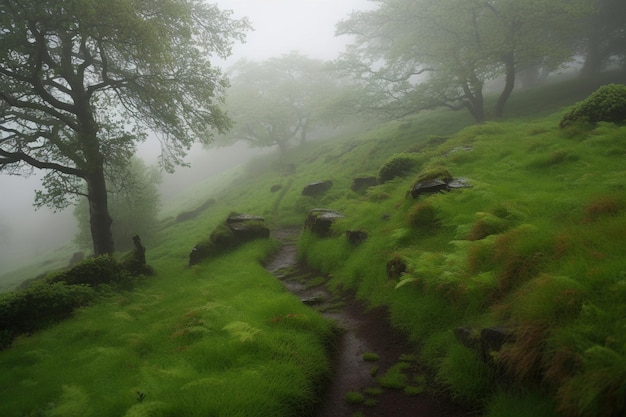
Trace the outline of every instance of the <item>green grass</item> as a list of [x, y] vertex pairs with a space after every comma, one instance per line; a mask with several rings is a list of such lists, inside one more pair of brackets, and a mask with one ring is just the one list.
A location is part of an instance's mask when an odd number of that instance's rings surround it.
[[[330, 371], [327, 350], [334, 333], [330, 324], [291, 295], [261, 265], [278, 247], [277, 241], [258, 241], [191, 268], [187, 267], [189, 251], [233, 210], [265, 216], [270, 227], [301, 226], [308, 208], [329, 207], [347, 215], [333, 226], [334, 236], [323, 240], [305, 231], [298, 240], [298, 257], [319, 270], [333, 290], [350, 289], [372, 306], [387, 305], [394, 325], [420, 347], [417, 360], [428, 368], [440, 392], [484, 411], [488, 417], [617, 415], [625, 409], [626, 314], [623, 301], [626, 294], [626, 180], [623, 163], [626, 152], [626, 127], [605, 123], [563, 131], [557, 128], [564, 109], [593, 90], [593, 85], [572, 81], [515, 94], [505, 112], [510, 119], [474, 126], [465, 113], [433, 111], [375, 127], [366, 132], [309, 143], [303, 148], [294, 148], [277, 164], [274, 154], [195, 186], [164, 207], [162, 230], [148, 246], [148, 261], [158, 273], [136, 290], [113, 295], [101, 302], [76, 312], [70, 320], [18, 340], [0, 355], [0, 415], [15, 416], [284, 416], [303, 415], [311, 410]], [[454, 177], [468, 178], [472, 188], [407, 200], [406, 193], [420, 173], [400, 177], [359, 194], [350, 191], [351, 180], [358, 175], [376, 175], [389, 156], [409, 152], [415, 155], [420, 169], [444, 168]], [[511, 328], [516, 339], [493, 357], [497, 368], [484, 363], [479, 353], [460, 344], [452, 332], [458, 326]], [[371, 373], [382, 385], [418, 396], [426, 383], [405, 373], [411, 359], [382, 373], [375, 365]], [[180, 212], [191, 209], [212, 196], [218, 201], [193, 220], [176, 224], [171, 220]], [[328, 193], [318, 198], [301, 197], [305, 184], [330, 178], [334, 185]], [[355, 247], [345, 239], [345, 230], [366, 230], [369, 238]], [[401, 259], [407, 270], [398, 278], [387, 277], [387, 261]], [[295, 164], [295, 172], [285, 174], [286, 164]], [[37, 264], [25, 274], [44, 272]], [[269, 191], [276, 183], [283, 186], [277, 193]]]
[[[290, 415], [308, 410], [317, 398], [319, 386], [328, 376], [329, 366], [326, 350], [333, 334], [329, 323], [284, 290], [278, 282], [255, 261], [273, 249], [271, 242], [254, 242], [239, 251], [192, 268], [154, 262], [159, 273], [149, 285], [137, 291], [114, 296], [105, 302], [81, 310], [72, 318], [47, 331], [17, 341], [12, 348], [0, 354], [2, 364], [0, 414], [18, 416], [36, 412], [52, 415], [108, 416], [115, 415], [186, 415], [195, 416], [218, 415]], [[137, 391], [146, 395], [141, 402], [137, 402]]]

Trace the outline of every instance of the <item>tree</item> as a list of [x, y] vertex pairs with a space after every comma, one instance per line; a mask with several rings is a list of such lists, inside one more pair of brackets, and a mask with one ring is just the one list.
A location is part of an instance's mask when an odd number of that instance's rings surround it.
[[538, 57], [550, 57], [550, 66], [567, 61], [573, 53], [572, 49], [563, 48], [563, 39], [570, 39], [560, 33], [580, 10], [578, 5], [582, 0], [565, 1], [531, 0], [443, 0], [436, 2], [425, 0], [372, 0], [379, 4], [378, 8], [363, 12], [355, 12], [347, 19], [337, 24], [337, 35], [351, 35], [354, 39], [337, 63], [339, 70], [361, 79], [361, 86], [365, 94], [356, 95], [356, 104], [365, 110], [383, 110], [391, 117], [400, 117], [423, 109], [444, 106], [455, 110], [467, 109], [478, 123], [485, 120], [483, 91], [486, 82], [503, 76], [506, 80], [495, 110], [496, 116], [501, 116], [506, 102], [514, 88], [516, 72], [537, 62]]
[[583, 76], [588, 77], [596, 76], [611, 63], [611, 60], [617, 60], [621, 65], [622, 69], [626, 69], [626, 3], [622, 0], [588, 0], [593, 6], [593, 11], [584, 21], [585, 29], [577, 35], [583, 34], [581, 49], [585, 59], [581, 72]]
[[291, 140], [297, 139], [303, 144], [313, 129], [324, 122], [323, 111], [330, 96], [336, 92], [335, 85], [323, 61], [309, 58], [296, 52], [292, 52], [279, 57], [260, 62], [245, 60], [238, 62], [231, 71], [232, 85], [228, 92], [227, 99], [229, 113], [235, 122], [233, 128], [223, 140], [225, 143], [242, 140], [256, 147], [268, 147], [277, 145], [283, 154]]
[[241, 40], [248, 27], [247, 21], [230, 19], [231, 14], [199, 0], [71, 0], [4, 0], [0, 5], [0, 169], [7, 174], [23, 174], [39, 168], [47, 171], [42, 182], [45, 190], [36, 194], [36, 205], [64, 208], [79, 194], [87, 197], [94, 254], [98, 255], [114, 252], [107, 199], [106, 176], [127, 167], [137, 143], [145, 139], [147, 130], [158, 132], [163, 151], [161, 161], [163, 167], [169, 171], [182, 162], [186, 152], [195, 141], [209, 142], [214, 131], [223, 132], [231, 125], [221, 106], [227, 79], [209, 61], [211, 56], [227, 57], [234, 41]]
[[[139, 234], [144, 241], [151, 239], [157, 227], [160, 198], [157, 185], [161, 182], [161, 173], [154, 167], [147, 167], [141, 159], [132, 157], [128, 169], [124, 170], [107, 182], [107, 189], [109, 190], [108, 205], [111, 216], [115, 221], [112, 225], [112, 236], [115, 247], [122, 251], [132, 248], [132, 236]], [[86, 199], [82, 199], [75, 208], [74, 215], [78, 222], [79, 230], [75, 240], [81, 246], [88, 247], [91, 241], [89, 222], [89, 211]]]

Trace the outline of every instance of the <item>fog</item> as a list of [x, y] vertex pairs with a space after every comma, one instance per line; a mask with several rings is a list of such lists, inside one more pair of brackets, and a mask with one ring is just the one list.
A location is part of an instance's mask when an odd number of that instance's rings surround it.
[[[225, 62], [217, 63], [224, 68], [242, 58], [262, 60], [296, 50], [312, 58], [330, 60], [336, 57], [342, 49], [346, 40], [334, 38], [335, 24], [354, 10], [365, 10], [370, 3], [365, 0], [214, 0], [221, 9], [233, 11], [235, 17], [248, 17], [254, 30], [249, 33], [244, 44], [237, 44], [233, 49], [233, 55]], [[72, 241], [77, 231], [72, 208], [56, 213], [46, 208], [35, 210], [33, 206], [34, 190], [40, 187], [40, 181], [44, 173], [36, 172], [28, 178], [0, 174], [0, 188], [2, 196], [0, 200], [0, 276], [18, 267], [31, 257], [45, 254]], [[230, 148], [208, 149], [198, 146], [193, 147], [187, 159], [192, 168], [179, 168], [174, 175], [164, 175], [161, 191], [162, 199], [175, 198], [176, 193], [186, 186], [202, 180], [209, 176], [247, 161], [254, 153], [241, 144]], [[140, 147], [139, 156], [150, 164], [155, 162], [159, 147], [158, 142], [150, 141]]]

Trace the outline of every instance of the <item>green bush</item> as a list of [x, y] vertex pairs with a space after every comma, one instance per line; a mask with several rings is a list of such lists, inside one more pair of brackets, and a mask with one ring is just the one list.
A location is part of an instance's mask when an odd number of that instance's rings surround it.
[[108, 255], [105, 255], [94, 258], [90, 258], [80, 262], [70, 269], [49, 275], [45, 280], [49, 283], [54, 283], [63, 282], [72, 285], [84, 284], [96, 287], [102, 284], [120, 284], [129, 279], [129, 274], [125, 271], [120, 263], [114, 258]]
[[58, 282], [51, 284], [40, 282], [27, 289], [0, 295], [0, 349], [6, 348], [11, 342], [13, 338], [21, 334], [29, 333], [42, 328], [66, 318], [77, 308], [88, 304], [95, 298], [95, 291], [87, 285], [69, 285], [63, 282]]
[[417, 161], [415, 155], [409, 154], [397, 154], [391, 156], [382, 166], [379, 171], [379, 182], [384, 183], [398, 177], [402, 177], [415, 168]]
[[601, 87], [584, 100], [578, 103], [569, 111], [564, 115], [560, 123], [560, 127], [563, 128], [581, 122], [595, 123], [603, 121], [617, 123], [626, 120], [626, 85], [618, 84], [609, 84]]

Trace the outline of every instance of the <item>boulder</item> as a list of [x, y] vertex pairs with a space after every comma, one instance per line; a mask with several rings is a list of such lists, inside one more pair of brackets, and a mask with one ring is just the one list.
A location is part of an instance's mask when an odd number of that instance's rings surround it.
[[351, 186], [351, 190], [355, 192], [362, 192], [366, 190], [370, 187], [378, 185], [378, 178], [375, 176], [359, 176], [354, 178]]
[[448, 184], [444, 180], [436, 178], [435, 179], [419, 182], [413, 185], [410, 191], [410, 194], [413, 199], [415, 199], [422, 195], [438, 193], [444, 191], [448, 191]]
[[282, 189], [282, 185], [280, 184], [274, 184], [276, 185], [272, 185], [270, 189], [270, 192], [274, 193]]
[[359, 244], [366, 240], [368, 236], [367, 232], [361, 230], [351, 231], [353, 230], [349, 230], [345, 232], [347, 238], [350, 243], [354, 245], [358, 245]]
[[305, 196], [318, 197], [326, 193], [333, 186], [333, 182], [330, 180], [323, 181], [311, 183], [304, 187], [301, 194]]
[[414, 200], [423, 195], [432, 194], [465, 188], [472, 188], [472, 186], [467, 178], [460, 178], [452, 179], [448, 181], [444, 179], [437, 178], [429, 180], [416, 182], [410, 189], [409, 193]]
[[211, 233], [208, 239], [203, 240], [194, 246], [189, 256], [189, 265], [192, 266], [211, 256], [219, 254], [238, 246], [249, 241], [261, 238], [268, 238], [270, 234], [269, 228], [265, 225], [263, 217], [254, 215], [236, 213], [232, 212], [224, 222], [216, 227]]
[[308, 211], [307, 217], [305, 221], [305, 228], [321, 237], [328, 237], [330, 234], [332, 224], [337, 220], [345, 217], [344, 215], [334, 210], [321, 208], [316, 208]]

